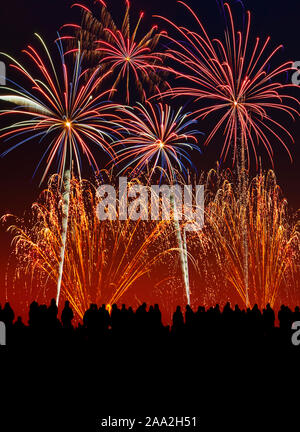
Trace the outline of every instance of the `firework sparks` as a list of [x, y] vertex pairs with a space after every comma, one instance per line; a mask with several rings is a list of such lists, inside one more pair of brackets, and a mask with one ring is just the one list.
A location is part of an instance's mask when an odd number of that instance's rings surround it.
[[293, 120], [300, 112], [291, 106], [291, 101], [299, 106], [299, 101], [288, 94], [288, 88], [293, 85], [279, 83], [278, 78], [292, 69], [292, 62], [287, 62], [274, 68], [269, 65], [282, 46], [269, 51], [270, 37], [264, 43], [257, 38], [252, 48], [249, 41], [251, 24], [251, 15], [249, 11], [246, 12], [245, 32], [237, 31], [230, 6], [225, 2], [224, 7], [228, 17], [228, 23], [225, 34], [225, 42], [219, 39], [211, 40], [203, 25], [196, 14], [186, 3], [178, 1], [187, 8], [194, 18], [200, 29], [199, 33], [178, 26], [167, 19], [163, 18], [175, 28], [183, 38], [184, 42], [179, 41], [167, 35], [164, 36], [175, 45], [175, 49], [169, 49], [166, 55], [186, 71], [173, 70], [177, 78], [183, 78], [189, 81], [189, 86], [183, 87], [177, 87], [164, 93], [173, 97], [182, 96], [188, 96], [207, 104], [193, 113], [199, 118], [204, 119], [209, 116], [213, 116], [217, 121], [207, 138], [205, 144], [209, 144], [214, 139], [218, 132], [222, 131], [224, 136], [224, 143], [220, 158], [226, 160], [229, 151], [233, 146], [233, 163], [237, 163], [242, 206], [240, 217], [244, 247], [243, 258], [245, 286], [248, 286], [249, 273], [246, 210], [248, 180], [246, 172], [246, 156], [250, 167], [250, 149], [252, 148], [258, 168], [257, 145], [262, 143], [268, 154], [273, 165], [273, 142], [277, 141], [286, 149], [291, 159], [291, 154], [285, 142], [286, 137], [294, 142], [292, 135], [280, 122], [275, 120], [273, 115], [277, 113], [287, 113]]
[[225, 4], [229, 22], [225, 35], [225, 42], [219, 39], [211, 40], [203, 25], [194, 11], [183, 2], [178, 1], [190, 11], [200, 28], [201, 32], [197, 33], [186, 28], [178, 26], [166, 18], [160, 17], [170, 24], [180, 35], [183, 41], [164, 35], [174, 45], [174, 49], [170, 48], [166, 54], [168, 58], [177, 63], [185, 72], [172, 69], [177, 78], [182, 78], [189, 81], [189, 86], [176, 87], [163, 94], [173, 96], [189, 96], [198, 101], [205, 102], [206, 106], [200, 108], [192, 114], [202, 119], [212, 115], [220, 117], [205, 141], [205, 144], [211, 143], [219, 131], [223, 131], [225, 137], [221, 157], [225, 159], [228, 155], [229, 150], [233, 145], [233, 159], [235, 163], [238, 159], [239, 141], [241, 138], [248, 156], [248, 167], [250, 163], [250, 148], [252, 148], [258, 167], [258, 161], [256, 148], [259, 143], [263, 144], [273, 164], [273, 155], [272, 140], [281, 143], [291, 156], [282, 134], [293, 142], [291, 134], [282, 124], [271, 117], [270, 113], [287, 113], [292, 119], [299, 114], [297, 110], [291, 106], [290, 102], [295, 102], [299, 106], [299, 101], [288, 94], [288, 88], [293, 85], [278, 83], [278, 77], [292, 70], [292, 62], [287, 62], [273, 68], [268, 66], [282, 46], [269, 51], [270, 36], [263, 43], [258, 36], [252, 48], [249, 41], [251, 22], [250, 12], [246, 12], [247, 20], [244, 32], [237, 31], [230, 6]]
[[[199, 268], [209, 287], [214, 279], [215, 296], [219, 288], [219, 294], [223, 300], [232, 297], [230, 290], [234, 289], [243, 304], [250, 307], [257, 303], [262, 310], [269, 302], [272, 307], [286, 300], [294, 289], [294, 284], [299, 258], [299, 221], [294, 222], [288, 215], [288, 207], [277, 184], [274, 172], [270, 171], [266, 174], [259, 174], [251, 181], [247, 193], [246, 206], [247, 210], [246, 214], [249, 275], [249, 286], [245, 285], [243, 255], [244, 251], [243, 228], [240, 223], [241, 215], [244, 211], [244, 206], [234, 185], [230, 180], [212, 170], [207, 179], [206, 225], [203, 231], [196, 236], [197, 240], [190, 247], [201, 263]], [[214, 193], [211, 186], [216, 182], [213, 177], [217, 178], [218, 184]]]
[[0, 138], [7, 141], [14, 139], [19, 141], [2, 153], [2, 157], [20, 146], [36, 139], [41, 143], [45, 140], [50, 143], [40, 163], [46, 158], [46, 167], [41, 180], [43, 182], [56, 158], [58, 159], [58, 171], [62, 178], [66, 167], [70, 165], [70, 160], [75, 160], [79, 176], [81, 172], [81, 154], [86, 156], [91, 166], [98, 170], [98, 166], [88, 143], [92, 143], [113, 157], [114, 153], [110, 143], [118, 133], [120, 125], [116, 122], [120, 119], [111, 111], [119, 106], [105, 100], [109, 90], [95, 95], [95, 90], [102, 82], [105, 77], [100, 73], [100, 68], [89, 77], [88, 83], [83, 84], [82, 80], [88, 71], [82, 71], [81, 66], [82, 57], [79, 49], [73, 69], [68, 69], [62, 45], [57, 43], [61, 60], [62, 78], [59, 82], [59, 72], [54, 68], [54, 63], [46, 46], [40, 37], [36, 35], [41, 42], [47, 56], [47, 61], [44, 61], [40, 55], [33, 47], [29, 46], [24, 51], [37, 69], [42, 79], [35, 78], [19, 62], [8, 55], [3, 54], [13, 62], [12, 67], [22, 74], [31, 85], [33, 90], [32, 92], [26, 90], [16, 83], [14, 87], [2, 87], [2, 93], [7, 91], [7, 95], [0, 94], [0, 100], [18, 105], [16, 109], [11, 109], [0, 112], [1, 116], [14, 116], [21, 115], [30, 119], [17, 122], [3, 129]]
[[184, 113], [181, 107], [178, 111], [174, 110], [168, 105], [160, 103], [155, 106], [147, 100], [146, 105], [138, 104], [135, 110], [123, 109], [126, 120], [126, 127], [130, 135], [117, 143], [117, 146], [123, 145], [124, 147], [117, 151], [116, 162], [119, 164], [126, 163], [124, 170], [130, 167], [133, 169], [133, 174], [137, 175], [142, 171], [149, 168], [149, 182], [156, 171], [163, 172], [170, 182], [173, 183], [176, 176], [176, 171], [186, 174], [186, 165], [193, 166], [192, 162], [190, 158], [189, 151], [200, 151], [197, 141], [197, 136], [200, 132], [192, 128], [197, 122]]
[[121, 81], [124, 81], [126, 86], [126, 100], [128, 104], [130, 103], [131, 79], [144, 100], [145, 96], [144, 87], [145, 83], [150, 86], [150, 90], [157, 86], [161, 80], [157, 73], [157, 65], [162, 63], [162, 54], [155, 51], [156, 47], [161, 36], [161, 33], [157, 33], [157, 26], [152, 27], [148, 33], [138, 38], [140, 25], [145, 13], [141, 12], [137, 23], [132, 32], [130, 24], [130, 2], [126, 0], [126, 10], [122, 26], [120, 30], [115, 23], [112, 16], [103, 3], [100, 21], [95, 17], [89, 9], [82, 5], [76, 4], [75, 6], [81, 7], [83, 14], [82, 24], [80, 28], [71, 24], [71, 28], [75, 30], [76, 35], [74, 41], [80, 40], [81, 45], [90, 65], [100, 65], [104, 68], [112, 69], [114, 78], [113, 89], [116, 89]]
[[100, 69], [95, 70], [86, 83], [82, 84], [82, 78], [87, 72], [81, 70], [81, 63], [82, 59], [80, 49], [77, 52], [74, 68], [69, 70], [67, 66], [62, 43], [58, 40], [57, 45], [61, 59], [62, 77], [61, 81], [51, 56], [43, 40], [37, 35], [44, 49], [46, 56], [45, 62], [40, 55], [31, 45], [24, 51], [37, 69], [42, 78], [35, 78], [19, 62], [8, 55], [3, 54], [13, 62], [13, 66], [32, 87], [31, 93], [16, 83], [14, 87], [3, 87], [7, 94], [0, 96], [0, 100], [18, 105], [16, 109], [5, 110], [0, 112], [0, 116], [10, 116], [21, 115], [30, 119], [17, 122], [3, 129], [0, 139], [10, 140], [15, 138], [18, 142], [7, 149], [2, 155], [3, 156], [21, 145], [37, 139], [41, 142], [46, 139], [49, 144], [38, 167], [47, 156], [46, 167], [41, 182], [45, 179], [54, 161], [58, 159], [59, 171], [64, 183], [61, 257], [57, 291], [57, 304], [59, 300], [67, 235], [70, 194], [70, 184], [72, 165], [74, 159], [79, 175], [81, 171], [81, 153], [87, 157], [89, 164], [98, 169], [97, 164], [89, 144], [92, 143], [113, 157], [113, 150], [109, 143], [118, 132], [116, 132], [120, 127], [117, 123], [118, 118], [111, 110], [117, 106], [104, 100], [109, 91], [94, 94], [95, 89], [99, 87], [105, 77], [99, 73]]
[[[64, 271], [62, 281], [62, 296], [69, 301], [78, 318], [82, 319], [84, 313], [89, 307], [91, 303], [111, 305], [119, 303], [130, 289], [136, 286], [137, 282], [154, 270], [158, 263], [173, 252], [169, 241], [172, 231], [168, 222], [148, 222], [140, 220], [132, 222], [129, 218], [125, 221], [113, 220], [99, 221], [97, 214], [97, 200], [96, 187], [87, 181], [73, 178], [71, 182], [69, 220], [70, 228], [68, 232]], [[32, 284], [37, 285], [39, 291], [35, 293], [34, 298], [49, 302], [51, 297], [51, 286], [56, 283], [60, 258], [61, 231], [60, 227], [62, 194], [60, 190], [58, 176], [53, 176], [49, 181], [48, 188], [42, 193], [40, 199], [33, 206], [30, 228], [23, 228], [21, 223], [11, 226], [10, 230], [14, 235], [14, 252], [18, 260], [17, 270], [23, 282], [29, 278], [28, 292], [37, 290]], [[130, 298], [134, 299], [138, 292], [134, 291]], [[161, 277], [169, 275], [160, 270]]]
[[[137, 113], [126, 109], [124, 110], [129, 118], [126, 123], [130, 136], [119, 142], [118, 145], [123, 144], [126, 148], [122, 148], [117, 152], [118, 156], [116, 160], [119, 164], [125, 162], [126, 166], [123, 170], [130, 168], [135, 176], [145, 169], [150, 169], [148, 176], [150, 182], [155, 171], [160, 171], [160, 177], [165, 176], [172, 185], [176, 180], [176, 174], [177, 170], [186, 173], [186, 164], [192, 165], [189, 155], [188, 150], [199, 150], [196, 136], [200, 132], [189, 129], [197, 121], [189, 119], [187, 115], [182, 113], [182, 107], [176, 112], [168, 105], [160, 103], [156, 106], [147, 100], [146, 106], [139, 104], [136, 108]], [[174, 224], [180, 256], [183, 278], [185, 286], [188, 304], [190, 304], [190, 295], [188, 269], [188, 256], [186, 242], [182, 240], [181, 228], [178, 219], [174, 216]], [[171, 201], [173, 210], [175, 215], [176, 209], [175, 196], [171, 195]]]

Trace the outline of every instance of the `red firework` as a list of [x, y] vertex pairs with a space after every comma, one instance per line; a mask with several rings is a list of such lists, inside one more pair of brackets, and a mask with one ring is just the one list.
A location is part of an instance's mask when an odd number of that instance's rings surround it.
[[225, 32], [225, 41], [210, 38], [203, 25], [194, 11], [184, 2], [178, 1], [190, 11], [200, 28], [199, 34], [176, 24], [164, 17], [160, 17], [170, 24], [180, 33], [181, 41], [171, 36], [163, 35], [175, 46], [166, 53], [167, 57], [178, 64], [185, 72], [169, 68], [178, 78], [182, 78], [190, 83], [186, 86], [178, 86], [164, 93], [172, 97], [185, 96], [193, 97], [195, 101], [205, 101], [205, 106], [200, 107], [194, 114], [203, 119], [212, 114], [219, 117], [215, 125], [207, 137], [205, 144], [210, 143], [219, 131], [223, 131], [225, 138], [221, 155], [225, 160], [232, 145], [234, 150], [233, 163], [237, 160], [238, 140], [242, 141], [247, 153], [249, 167], [250, 162], [249, 149], [253, 149], [257, 165], [258, 161], [256, 146], [261, 142], [264, 146], [272, 162], [274, 153], [271, 142], [275, 140], [283, 145], [292, 158], [284, 139], [286, 137], [293, 141], [291, 134], [280, 122], [271, 117], [275, 112], [284, 112], [294, 119], [294, 115], [299, 115], [298, 110], [290, 106], [290, 101], [300, 104], [297, 99], [288, 94], [287, 90], [293, 84], [283, 84], [278, 81], [278, 77], [286, 73], [292, 69], [292, 62], [286, 62], [274, 68], [270, 67], [270, 62], [282, 47], [282, 44], [273, 50], [269, 50], [270, 36], [263, 43], [258, 36], [253, 46], [249, 42], [251, 22], [251, 13], [246, 11], [246, 24], [244, 32], [236, 29], [230, 6], [226, 2], [225, 7], [228, 17], [228, 25]]
[[[104, 69], [109, 68], [115, 73], [114, 78], [113, 89], [116, 89], [121, 81], [125, 82], [126, 90], [126, 102], [130, 103], [131, 81], [132, 79], [143, 99], [145, 99], [144, 84], [149, 85], [151, 90], [160, 83], [160, 78], [157, 74], [157, 65], [162, 63], [162, 54], [154, 51], [162, 34], [157, 32], [157, 26], [153, 26], [149, 32], [142, 36], [138, 37], [139, 29], [144, 13], [140, 13], [139, 20], [131, 33], [130, 18], [130, 3], [126, 0], [126, 10], [122, 25], [120, 29], [116, 25], [111, 14], [107, 9], [105, 3], [101, 2], [102, 8], [100, 21], [95, 17], [90, 9], [83, 5], [79, 4], [72, 5], [82, 8], [83, 13], [82, 24], [79, 26], [73, 24], [64, 26], [74, 28], [76, 35], [73, 39], [77, 45], [72, 48], [77, 49], [78, 40], [89, 64], [97, 66], [100, 64]], [[71, 39], [68, 35], [66, 38]]]
[[151, 168], [149, 174], [149, 182], [155, 172], [165, 173], [168, 179], [172, 182], [176, 176], [176, 169], [186, 175], [186, 165], [193, 166], [188, 152], [195, 150], [200, 151], [197, 141], [197, 137], [200, 133], [196, 128], [192, 129], [192, 126], [196, 124], [196, 120], [191, 118], [188, 114], [184, 114], [182, 107], [177, 110], [173, 110], [169, 105], [160, 103], [155, 106], [147, 100], [145, 105], [139, 104], [133, 109], [127, 108], [121, 109], [125, 116], [123, 121], [127, 130], [129, 131], [129, 136], [117, 142], [113, 146], [121, 147], [117, 152], [117, 156], [114, 162], [119, 164], [125, 162], [126, 166], [122, 171], [130, 169], [133, 175], [137, 175], [146, 168]]

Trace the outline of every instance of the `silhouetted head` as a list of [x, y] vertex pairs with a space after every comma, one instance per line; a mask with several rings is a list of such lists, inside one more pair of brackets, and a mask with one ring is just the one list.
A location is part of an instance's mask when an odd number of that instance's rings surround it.
[[225, 306], [224, 307], [224, 311], [228, 311], [231, 310], [230, 302], [227, 302]]
[[38, 305], [39, 304], [35, 301], [33, 301], [30, 305], [30, 310], [35, 309], [37, 309]]

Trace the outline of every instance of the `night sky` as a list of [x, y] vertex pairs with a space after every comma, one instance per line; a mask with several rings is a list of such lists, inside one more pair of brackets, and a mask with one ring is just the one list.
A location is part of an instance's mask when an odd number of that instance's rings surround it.
[[[11, 0], [1, 3], [0, 16], [0, 51], [5, 51], [20, 59], [25, 58], [19, 53], [28, 44], [34, 41], [33, 33], [37, 32], [43, 36], [49, 47], [56, 37], [56, 32], [63, 24], [71, 22], [80, 24], [80, 13], [78, 8], [70, 9], [73, 0]], [[244, 0], [244, 6], [252, 11], [252, 34], [264, 37], [271, 35], [273, 47], [284, 43], [284, 49], [277, 57], [278, 62], [291, 60], [300, 61], [299, 33], [300, 0]], [[4, 159], [0, 159], [0, 215], [10, 212], [21, 216], [25, 210], [30, 208], [31, 203], [39, 196], [39, 175], [32, 180], [32, 174], [39, 158], [33, 143], [11, 153]], [[300, 120], [294, 124], [284, 117], [284, 123], [295, 138], [295, 145], [289, 145], [294, 159], [293, 165], [283, 148], [278, 145], [275, 149], [275, 170], [280, 184], [292, 207], [296, 210], [300, 205], [298, 191], [299, 186]], [[152, 23], [157, 23], [162, 30], [166, 27], [162, 21], [150, 18], [154, 14], [160, 14], [169, 17], [177, 23], [193, 26], [194, 22], [190, 18], [187, 12], [173, 0], [132, 0], [132, 14], [139, 14], [140, 10], [145, 11], [144, 26], [148, 29]], [[222, 36], [224, 25], [224, 20], [215, 0], [191, 0], [187, 2], [196, 10], [211, 36]], [[220, 154], [222, 144], [217, 142], [206, 149], [196, 164], [199, 170], [211, 168]], [[0, 231], [1, 250], [0, 271], [0, 283], [3, 281], [8, 253], [9, 237], [1, 226]], [[117, 22], [118, 12], [121, 20], [124, 13], [123, 0], [106, 0]], [[231, 4], [237, 3], [234, 9], [238, 15], [242, 7], [235, 0]], [[269, 166], [266, 156], [262, 151], [265, 169]], [[200, 123], [198, 128], [205, 133], [207, 125]], [[86, 0], [85, 4], [90, 6], [92, 2]], [[232, 165], [229, 158], [226, 166]], [[295, 89], [293, 95], [300, 96]], [[83, 174], [87, 177], [92, 173], [88, 172]]]

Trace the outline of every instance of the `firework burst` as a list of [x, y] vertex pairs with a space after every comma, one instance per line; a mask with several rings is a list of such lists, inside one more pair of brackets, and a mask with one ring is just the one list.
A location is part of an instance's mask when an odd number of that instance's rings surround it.
[[219, 131], [223, 131], [224, 141], [221, 158], [226, 159], [229, 149], [233, 146], [233, 162], [239, 161], [239, 150], [243, 150], [247, 153], [248, 167], [250, 163], [250, 148], [252, 148], [257, 164], [258, 160], [256, 148], [259, 143], [263, 144], [273, 164], [273, 155], [272, 140], [281, 143], [291, 156], [285, 141], [285, 137], [293, 141], [291, 134], [280, 122], [275, 120], [273, 116], [276, 112], [288, 114], [293, 120], [299, 111], [292, 107], [290, 102], [294, 102], [299, 107], [299, 101], [287, 93], [291, 84], [281, 84], [277, 78], [292, 70], [292, 62], [287, 62], [273, 68], [269, 65], [274, 57], [280, 51], [281, 46], [269, 51], [270, 36], [263, 43], [258, 36], [253, 46], [249, 43], [251, 22], [251, 15], [249, 11], [245, 12], [247, 18], [244, 33], [236, 29], [230, 6], [226, 2], [225, 7], [229, 21], [225, 34], [225, 41], [218, 39], [211, 40], [203, 25], [194, 11], [183, 2], [178, 1], [190, 11], [200, 29], [199, 34], [185, 27], [178, 26], [166, 18], [160, 17], [170, 24], [180, 34], [180, 40], [164, 35], [173, 44], [174, 48], [170, 48], [166, 54], [169, 59], [176, 62], [184, 72], [169, 68], [180, 79], [188, 80], [190, 86], [178, 86], [164, 93], [172, 97], [185, 96], [191, 97], [206, 104], [193, 113], [202, 119], [211, 115], [218, 119], [216, 124], [208, 135], [205, 144], [211, 143]]
[[127, 108], [122, 109], [129, 136], [114, 144], [119, 147], [124, 146], [117, 151], [116, 163], [121, 164], [125, 163], [124, 171], [129, 168], [133, 169], [132, 174], [137, 175], [143, 171], [148, 169], [148, 174], [149, 182], [156, 171], [164, 174], [171, 184], [176, 178], [176, 171], [186, 175], [187, 170], [186, 165], [193, 166], [189, 153], [191, 150], [200, 151], [197, 141], [197, 136], [201, 133], [191, 127], [198, 122], [182, 112], [183, 108], [175, 110], [169, 105], [161, 103], [155, 105], [147, 100], [146, 105], [138, 104], [134, 111]]
[[[168, 256], [177, 253], [172, 250], [170, 238], [173, 234], [170, 223], [164, 222], [131, 221], [129, 217], [126, 221], [120, 221], [113, 217], [109, 220], [100, 221], [97, 214], [97, 199], [96, 187], [87, 181], [72, 178], [70, 190], [69, 230], [67, 236], [64, 271], [62, 281], [62, 296], [69, 301], [78, 318], [82, 319], [84, 313], [92, 303], [105, 304], [109, 307], [124, 300], [128, 291], [132, 306], [140, 298], [148, 297], [145, 289], [140, 294], [137, 288], [137, 281], [147, 281], [147, 276], [151, 272], [153, 284], [155, 277], [153, 271], [160, 264], [160, 280], [169, 276], [164, 263]], [[27, 280], [28, 301], [35, 299], [44, 302], [50, 301], [58, 275], [58, 266], [60, 259], [61, 230], [62, 196], [59, 186], [60, 178], [56, 175], [50, 178], [48, 187], [41, 195], [39, 200], [33, 205], [30, 224], [18, 222], [8, 229], [14, 234], [14, 254], [17, 258], [17, 277], [23, 284]]]
[[206, 145], [213, 141], [221, 130], [224, 136], [224, 143], [220, 159], [226, 159], [231, 148], [233, 148], [233, 163], [237, 163], [239, 188], [241, 199], [240, 224], [244, 247], [243, 255], [244, 276], [246, 293], [249, 280], [247, 218], [246, 214], [248, 181], [246, 169], [250, 167], [250, 149], [252, 148], [258, 168], [257, 146], [262, 143], [273, 165], [273, 148], [274, 142], [280, 143], [287, 151], [291, 159], [291, 154], [285, 142], [286, 138], [294, 142], [292, 135], [276, 118], [276, 114], [288, 114], [293, 120], [300, 112], [290, 105], [293, 101], [299, 108], [299, 100], [288, 94], [289, 84], [282, 84], [278, 81], [279, 77], [291, 71], [293, 63], [287, 62], [273, 68], [271, 62], [282, 46], [269, 51], [270, 37], [263, 42], [257, 37], [252, 47], [250, 41], [251, 13], [246, 11], [245, 31], [237, 31], [230, 5], [224, 3], [224, 12], [228, 19], [224, 41], [217, 39], [211, 39], [197, 15], [186, 3], [178, 1], [187, 8], [194, 18], [200, 29], [199, 33], [177, 25], [164, 18], [180, 35], [183, 41], [164, 35], [173, 44], [174, 48], [169, 49], [166, 55], [179, 66], [184, 72], [172, 69], [178, 79], [182, 78], [189, 81], [189, 86], [176, 87], [164, 93], [173, 97], [187, 96], [206, 104], [193, 113], [199, 118], [204, 119], [211, 115], [215, 123], [206, 140]]
[[[163, 57], [161, 53], [156, 52], [156, 47], [162, 34], [157, 32], [157, 26], [152, 27], [150, 31], [143, 36], [138, 38], [140, 25], [144, 15], [142, 11], [138, 21], [132, 32], [130, 24], [130, 2], [127, 0], [125, 16], [121, 28], [116, 25], [111, 14], [107, 9], [105, 3], [101, 3], [102, 9], [99, 21], [88, 8], [80, 4], [74, 4], [82, 9], [83, 15], [81, 27], [73, 24], [71, 28], [75, 29], [76, 36], [73, 39], [76, 44], [79, 39], [89, 65], [101, 66], [104, 70], [108, 69], [112, 69], [114, 78], [113, 89], [118, 88], [120, 82], [123, 81], [126, 87], [126, 100], [129, 105], [131, 99], [130, 94], [132, 89], [131, 80], [144, 100], [145, 98], [144, 84], [148, 84], [150, 91], [157, 86], [161, 80], [157, 73], [157, 65], [162, 63]], [[72, 37], [67, 36], [68, 40]], [[64, 27], [70, 27], [69, 24]]]
[[43, 47], [46, 57], [46, 62], [32, 46], [28, 46], [25, 52], [39, 73], [40, 77], [36, 78], [31, 74], [16, 60], [6, 54], [3, 54], [13, 62], [13, 66], [32, 87], [29, 91], [17, 84], [12, 87], [4, 87], [5, 94], [0, 96], [0, 100], [17, 105], [16, 109], [11, 109], [0, 112], [1, 117], [22, 115], [28, 120], [22, 120], [2, 129], [0, 139], [9, 140], [13, 139], [18, 142], [12, 145], [1, 155], [3, 156], [21, 145], [33, 140], [46, 141], [48, 146], [38, 166], [47, 156], [46, 167], [41, 182], [45, 179], [56, 158], [59, 166], [58, 170], [62, 178], [64, 187], [63, 206], [61, 257], [57, 291], [57, 304], [59, 300], [67, 235], [70, 194], [70, 183], [72, 166], [74, 161], [80, 176], [81, 168], [81, 153], [85, 155], [90, 165], [98, 169], [97, 164], [89, 144], [93, 144], [113, 157], [113, 150], [109, 143], [118, 132], [119, 126], [117, 122], [118, 118], [112, 111], [116, 106], [104, 99], [110, 91], [95, 94], [95, 89], [99, 88], [105, 77], [100, 71], [100, 67], [92, 73], [85, 84], [81, 82], [87, 72], [81, 69], [82, 56], [79, 48], [77, 52], [75, 64], [69, 71], [61, 41], [56, 42], [60, 54], [62, 75], [55, 67], [52, 58], [43, 40], [37, 35]]
[[298, 269], [300, 240], [299, 221], [289, 218], [287, 201], [283, 198], [273, 171], [257, 175], [250, 183], [247, 191], [246, 208], [246, 213], [249, 277], [248, 286], [246, 286], [244, 276], [244, 247], [243, 228], [240, 223], [244, 207], [237, 189], [228, 176], [225, 180], [224, 176], [213, 170], [208, 175], [206, 186], [207, 193], [206, 214], [206, 223], [203, 231], [195, 236], [196, 241], [192, 240], [190, 248], [201, 264], [198, 268], [208, 287], [214, 285], [214, 294], [222, 303], [233, 298], [233, 292], [236, 292], [242, 304], [250, 307], [257, 303], [262, 310], [269, 302], [272, 307], [279, 306], [280, 302], [289, 302], [294, 299]]
[[[148, 182], [150, 182], [153, 176], [156, 171], [160, 172], [160, 181], [164, 176], [170, 184], [174, 184], [182, 175], [178, 177], [177, 173], [186, 174], [186, 164], [192, 165], [189, 155], [188, 150], [199, 150], [196, 137], [199, 132], [191, 129], [191, 126], [197, 122], [188, 118], [181, 108], [176, 112], [168, 105], [160, 103], [155, 105], [148, 101], [145, 106], [139, 104], [136, 108], [136, 112], [124, 109], [127, 127], [129, 131], [129, 137], [120, 141], [117, 145], [123, 144], [125, 147], [120, 149], [116, 160], [118, 164], [125, 163], [123, 170], [130, 169], [135, 176], [146, 170], [148, 174]], [[175, 216], [174, 224], [180, 256], [183, 278], [185, 286], [188, 304], [190, 304], [190, 295], [188, 269], [188, 256], [186, 242], [186, 235], [184, 229], [182, 235], [180, 225], [178, 220]], [[176, 211], [175, 197], [172, 193], [170, 197], [174, 214]]]
[[21, 115], [29, 120], [18, 121], [1, 130], [0, 139], [7, 141], [14, 139], [18, 142], [10, 147], [1, 155], [3, 156], [20, 146], [30, 141], [37, 140], [41, 143], [47, 140], [48, 146], [40, 163], [46, 158], [46, 167], [41, 180], [41, 184], [46, 177], [53, 163], [58, 159], [58, 171], [62, 178], [66, 168], [70, 166], [72, 160], [75, 160], [79, 176], [81, 172], [81, 154], [87, 157], [88, 161], [95, 169], [99, 169], [90, 147], [87, 143], [93, 144], [113, 157], [114, 153], [109, 142], [113, 140], [118, 133], [120, 126], [117, 122], [119, 118], [113, 113], [113, 109], [120, 107], [105, 100], [110, 90], [95, 95], [95, 91], [105, 78], [100, 72], [100, 68], [91, 75], [85, 85], [82, 81], [87, 72], [82, 70], [81, 66], [82, 56], [79, 49], [74, 66], [69, 70], [61, 43], [57, 43], [61, 61], [61, 76], [55, 68], [54, 62], [43, 40], [36, 34], [42, 45], [47, 57], [45, 62], [39, 53], [33, 47], [29, 46], [24, 51], [40, 74], [40, 78], [35, 78], [16, 60], [6, 54], [1, 53], [13, 62], [12, 67], [20, 73], [29, 83], [32, 91], [28, 91], [13, 81], [14, 87], [1, 87], [2, 91], [8, 94], [0, 94], [0, 100], [17, 105], [16, 109], [2, 110], [0, 114], [3, 117]]

